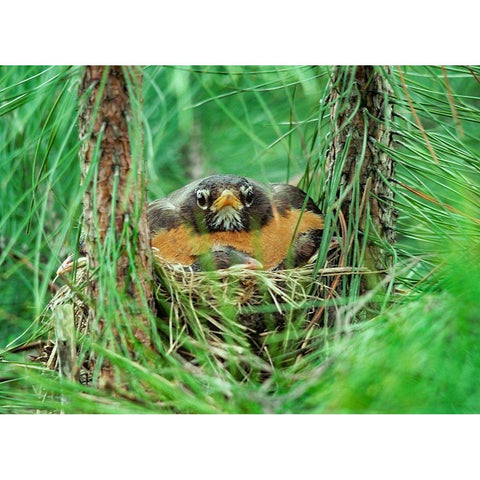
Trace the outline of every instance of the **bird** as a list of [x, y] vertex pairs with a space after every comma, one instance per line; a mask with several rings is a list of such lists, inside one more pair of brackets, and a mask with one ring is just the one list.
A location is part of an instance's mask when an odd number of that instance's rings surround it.
[[216, 245], [207, 253], [198, 257], [194, 263], [190, 266], [193, 271], [203, 271], [226, 270], [226, 269], [233, 270], [243, 269], [250, 270], [259, 270], [263, 269], [262, 263], [247, 254], [229, 246]]
[[67, 257], [61, 264], [58, 268], [56, 272], [56, 276], [64, 275], [68, 273], [73, 270], [76, 265], [77, 269], [83, 268], [87, 263], [87, 255], [85, 239], [83, 235], [80, 238], [77, 249], [77, 251], [67, 256]]
[[210, 176], [190, 183], [167, 196], [151, 202], [146, 210], [151, 236], [151, 244], [161, 258], [171, 264], [194, 265], [198, 258], [219, 246], [229, 247], [258, 261], [266, 269], [298, 267], [306, 263], [318, 249], [321, 241], [324, 224], [324, 218], [318, 207], [306, 193], [296, 186], [278, 183], [267, 184], [243, 176], [223, 174]]
[[[280, 183], [266, 184], [247, 177], [230, 174], [209, 176], [192, 182], [164, 197], [151, 202], [147, 207], [147, 215], [154, 257], [172, 265], [177, 265], [197, 271], [232, 268], [261, 269], [270, 270], [303, 266], [316, 252], [321, 242], [324, 225], [324, 218], [318, 207], [304, 191], [293, 185]], [[63, 275], [73, 268], [74, 255], [70, 255], [57, 270], [57, 275]], [[84, 264], [85, 245], [81, 241], [77, 255], [79, 264]]]

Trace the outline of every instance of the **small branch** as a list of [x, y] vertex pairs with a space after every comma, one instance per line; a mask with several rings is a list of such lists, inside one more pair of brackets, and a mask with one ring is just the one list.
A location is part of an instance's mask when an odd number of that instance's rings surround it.
[[41, 340], [39, 340], [33, 342], [15, 347], [10, 350], [11, 353], [18, 353], [37, 348], [41, 347], [45, 343]]
[[410, 192], [425, 200], [430, 202], [438, 206], [443, 207], [452, 212], [462, 216], [469, 219], [478, 224], [480, 224], [480, 220], [470, 216], [446, 203], [441, 202], [433, 197], [403, 183], [395, 179], [389, 179], [394, 183], [398, 184]]
[[441, 67], [444, 78], [449, 100], [450, 105], [452, 113], [453, 116], [459, 132], [461, 136], [464, 136], [464, 132], [459, 119], [456, 109], [451, 89], [446, 70], [444, 66], [442, 65]]
[[74, 316], [73, 305], [69, 303], [68, 304], [58, 305], [53, 311], [53, 316], [55, 325], [56, 341], [58, 360], [59, 371], [61, 376], [71, 380], [75, 379], [76, 375], [76, 356], [75, 333]]
[[480, 79], [476, 74], [471, 68], [467, 67], [470, 72], [476, 81], [480, 84]]
[[[37, 272], [37, 270], [31, 262], [24, 256], [18, 253], [12, 251], [7, 254], [12, 259], [21, 263], [33, 272]], [[48, 287], [49, 291], [53, 294], [57, 293], [60, 287], [51, 281], [48, 281]], [[44, 280], [44, 276], [39, 270], [38, 272], [39, 277], [42, 282]]]
[[434, 160], [437, 165], [440, 164], [437, 157], [423, 127], [419, 117], [415, 109], [412, 101], [400, 66], [398, 68], [399, 74], [403, 89], [405, 93], [411, 111], [413, 115], [419, 129]]

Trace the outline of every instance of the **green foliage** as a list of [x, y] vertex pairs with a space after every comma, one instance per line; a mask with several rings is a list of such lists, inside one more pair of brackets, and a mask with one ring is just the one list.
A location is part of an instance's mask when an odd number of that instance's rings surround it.
[[287, 411], [321, 412], [398, 413], [477, 413], [480, 397], [477, 378], [480, 367], [480, 351], [477, 340], [480, 333], [480, 280], [479, 243], [473, 244], [469, 242], [452, 253], [443, 269], [442, 293], [424, 295], [421, 299], [392, 308], [379, 318], [365, 323], [358, 332], [339, 341], [331, 353], [333, 359], [332, 366], [310, 383], [299, 396], [294, 396], [284, 406]]
[[[397, 163], [397, 182], [387, 178], [395, 192], [399, 216], [394, 277], [397, 289], [380, 299], [381, 313], [368, 321], [353, 323], [355, 314], [369, 298], [345, 298], [341, 306], [345, 324], [332, 329], [315, 330], [308, 339], [313, 347], [299, 355], [289, 347], [306, 341], [300, 328], [306, 308], [292, 309], [290, 327], [268, 338], [270, 358], [264, 359], [252, 352], [228, 305], [220, 309], [227, 338], [220, 353], [203, 341], [204, 325], [190, 335], [180, 331], [178, 337], [195, 360], [187, 362], [178, 349], [172, 347], [171, 325], [159, 324], [155, 355], [137, 344], [134, 358], [83, 338], [86, 346], [112, 363], [129, 390], [119, 387], [116, 395], [65, 381], [27, 361], [21, 353], [2, 352], [26, 327], [31, 327], [16, 344], [38, 337], [42, 311], [50, 299], [55, 269], [77, 242], [83, 192], [80, 180], [77, 88], [83, 70], [79, 67], [4, 67], [0, 68], [0, 286], [2, 293], [0, 310], [0, 412], [64, 411], [74, 413], [141, 413], [164, 412], [197, 413], [406, 412], [415, 413], [478, 412], [479, 389], [477, 383], [480, 357], [477, 345], [480, 290], [479, 231], [480, 206], [478, 124], [480, 105], [480, 69], [476, 67], [416, 67], [393, 68], [389, 79], [393, 90], [395, 145], [388, 152]], [[321, 177], [332, 132], [327, 104], [329, 67], [144, 67], [143, 91], [144, 152], [150, 201], [168, 193], [196, 177], [216, 173], [237, 173], [265, 181], [299, 181], [324, 208], [330, 229], [336, 220]], [[121, 294], [102, 306], [106, 321], [116, 322], [123, 315]]]

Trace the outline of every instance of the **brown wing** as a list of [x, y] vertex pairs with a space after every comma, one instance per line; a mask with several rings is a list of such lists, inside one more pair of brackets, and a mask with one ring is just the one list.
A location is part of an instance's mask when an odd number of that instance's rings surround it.
[[[282, 216], [286, 211], [292, 209], [303, 210], [307, 196], [305, 192], [299, 188], [295, 186], [287, 184], [272, 184], [272, 203]], [[310, 197], [308, 199], [305, 206], [305, 210], [313, 212], [317, 214], [321, 214], [320, 210]]]
[[150, 232], [153, 233], [163, 230], [169, 230], [178, 226], [181, 224], [180, 209], [173, 203], [168, 198], [162, 198], [150, 203], [147, 208], [147, 216]]
[[278, 212], [282, 217], [282, 224], [291, 224], [290, 229], [296, 232], [293, 242], [293, 249], [288, 253], [288, 257], [286, 252], [283, 261], [279, 263], [277, 268], [297, 267], [306, 263], [318, 249], [321, 242], [324, 225], [324, 219], [319, 209], [312, 199], [307, 197], [306, 193], [299, 188], [288, 184], [274, 184], [272, 187], [273, 194], [272, 203]]

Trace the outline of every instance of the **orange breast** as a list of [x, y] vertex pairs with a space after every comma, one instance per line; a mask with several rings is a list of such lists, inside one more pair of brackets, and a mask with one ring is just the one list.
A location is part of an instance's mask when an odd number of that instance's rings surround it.
[[160, 256], [169, 263], [178, 263], [184, 265], [189, 265], [194, 262], [197, 255], [207, 253], [214, 245], [224, 245], [233, 247], [244, 252], [261, 261], [266, 269], [273, 268], [285, 259], [292, 240], [302, 233], [312, 229], [323, 229], [324, 225], [323, 218], [311, 212], [303, 212], [299, 221], [300, 211], [293, 210], [282, 216], [275, 211], [272, 220], [259, 230], [236, 232], [216, 232], [208, 234], [198, 234], [188, 226], [182, 226], [166, 231], [157, 232], [152, 239], [152, 246], [157, 249]]

